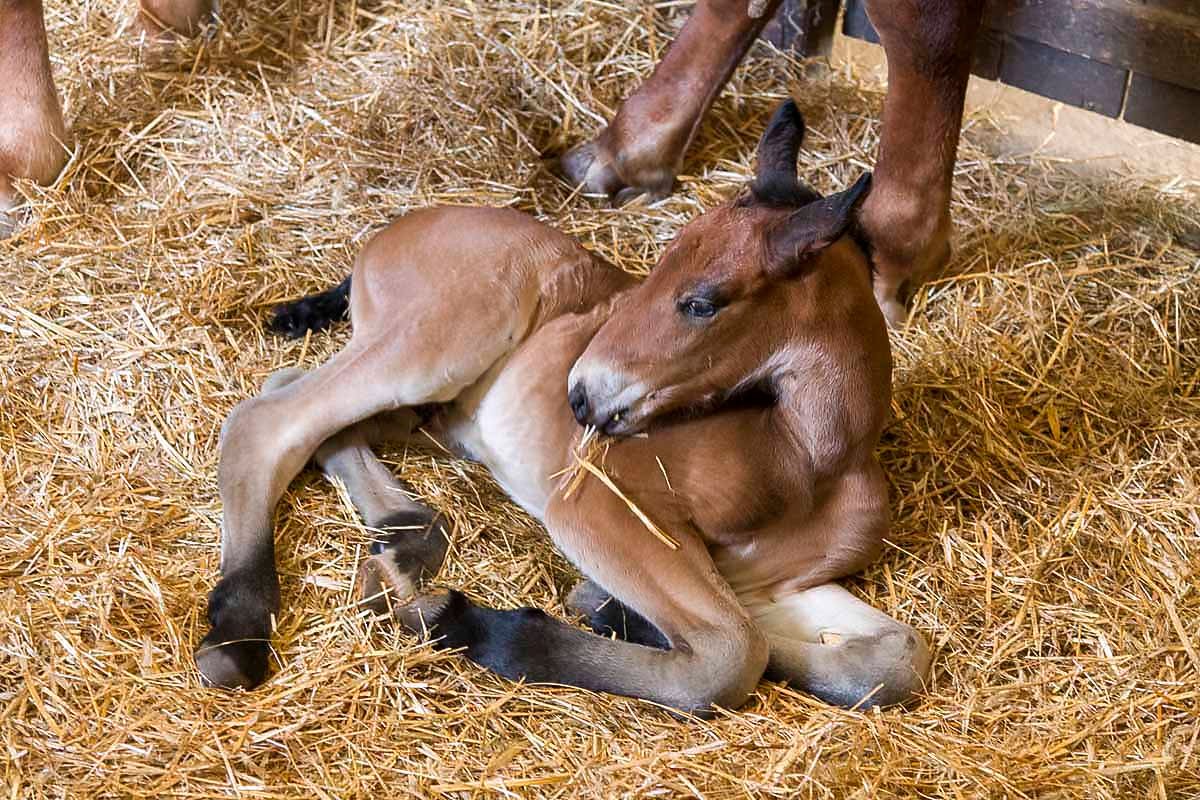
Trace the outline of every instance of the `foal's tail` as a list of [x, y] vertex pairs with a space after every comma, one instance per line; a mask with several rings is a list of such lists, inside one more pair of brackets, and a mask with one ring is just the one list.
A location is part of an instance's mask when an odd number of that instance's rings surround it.
[[316, 333], [348, 317], [351, 278], [347, 276], [342, 282], [331, 288], [276, 307], [269, 327], [273, 332], [291, 338], [300, 338], [310, 331]]

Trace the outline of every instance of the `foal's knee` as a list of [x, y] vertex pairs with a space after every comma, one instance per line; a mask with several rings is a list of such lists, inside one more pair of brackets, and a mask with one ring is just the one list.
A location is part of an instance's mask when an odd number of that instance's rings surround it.
[[276, 392], [294, 381], [302, 375], [302, 371], [286, 369], [273, 373], [264, 383], [263, 391], [259, 394], [239, 402], [232, 410], [222, 425], [219, 436], [219, 445], [223, 455], [228, 451], [241, 451], [266, 455], [276, 451], [285, 451], [295, 445], [295, 424], [291, 414], [281, 413]]

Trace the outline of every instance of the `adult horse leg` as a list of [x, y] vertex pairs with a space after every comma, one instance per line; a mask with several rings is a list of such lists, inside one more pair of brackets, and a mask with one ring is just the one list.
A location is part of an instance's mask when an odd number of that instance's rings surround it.
[[950, 191], [974, 42], [980, 23], [983, 3], [979, 0], [867, 0], [867, 12], [885, 48], [888, 67], [888, 83], [879, 148], [871, 192], [862, 205], [859, 221], [870, 247], [875, 273], [875, 295], [890, 325], [902, 323], [906, 316], [906, 304], [914, 287], [947, 264], [950, 252]]
[[0, 0], [0, 238], [8, 235], [16, 224], [10, 211], [21, 201], [13, 183], [14, 179], [26, 179], [45, 184], [51, 182], [59, 174], [66, 159], [66, 132], [60, 104], [51, 73], [41, 0]]
[[618, 205], [642, 193], [658, 198], [670, 193], [687, 147], [708, 108], [778, 5], [779, 0], [699, 0], [689, 19], [650, 77], [623, 103], [610, 124], [593, 139], [570, 150], [562, 158], [561, 165], [567, 176], [590, 192], [606, 194]]
[[750, 614], [769, 640], [771, 649], [769, 673], [829, 703], [846, 707], [869, 707], [902, 703], [924, 688], [930, 665], [930, 651], [920, 633], [860, 600], [836, 583], [830, 583], [748, 607]]

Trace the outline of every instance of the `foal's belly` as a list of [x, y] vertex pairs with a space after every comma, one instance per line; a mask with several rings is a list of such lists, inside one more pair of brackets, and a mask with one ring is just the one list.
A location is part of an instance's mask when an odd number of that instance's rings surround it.
[[602, 321], [592, 315], [568, 315], [551, 321], [530, 335], [514, 352], [455, 400], [446, 419], [445, 432], [449, 439], [487, 467], [505, 492], [528, 512], [541, 519], [552, 493], [556, 490], [581, 432], [566, 401], [568, 372]]

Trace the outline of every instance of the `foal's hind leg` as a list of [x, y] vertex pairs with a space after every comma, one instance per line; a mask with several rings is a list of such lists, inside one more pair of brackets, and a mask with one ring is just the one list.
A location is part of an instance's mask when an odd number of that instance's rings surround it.
[[[449, 543], [449, 529], [443, 517], [432, 508], [411, 498], [408, 487], [396, 478], [372, 451], [372, 444], [405, 442], [413, 438], [422, 418], [412, 409], [404, 408], [372, 417], [349, 427], [326, 440], [314, 453], [313, 460], [329, 479], [341, 481], [366, 526], [375, 533], [371, 548], [370, 570], [365, 572], [365, 579], [372, 582], [372, 588], [364, 596], [382, 604], [378, 583], [381, 576], [404, 597], [413, 594], [421, 583], [437, 574], [445, 558]], [[264, 384], [264, 392], [285, 386], [304, 374], [303, 370], [292, 368], [273, 373]]]
[[[511, 338], [503, 328], [497, 336], [494, 321], [479, 314], [479, 319], [467, 317], [436, 349], [405, 341], [386, 331], [365, 341], [356, 338], [324, 366], [238, 405], [223, 425], [218, 476], [223, 510], [221, 568], [223, 577], [210, 595], [208, 615], [211, 628], [196, 653], [198, 668], [209, 683], [229, 687], [251, 687], [263, 681], [267, 672], [271, 618], [279, 610], [279, 590], [274, 555], [271, 513], [286, 487], [323, 442], [349, 426], [387, 410], [451, 400], [472, 383], [512, 347]], [[520, 330], [526, 322], [517, 315], [512, 322]]]
[[771, 602], [749, 606], [748, 610], [770, 641], [770, 673], [833, 705], [868, 707], [903, 703], [925, 687], [930, 665], [930, 652], [921, 634], [853, 596], [838, 584], [828, 583]]
[[381, 596], [380, 579], [385, 579], [397, 596], [408, 597], [415, 593], [421, 584], [435, 576], [444, 562], [449, 546], [449, 527], [444, 518], [432, 508], [411, 498], [407, 489], [375, 455], [371, 443], [408, 439], [419, 422], [417, 415], [409, 408], [361, 422], [327, 440], [316, 452], [314, 460], [328, 477], [342, 481], [365, 524], [375, 532], [368, 569], [363, 572], [363, 596], [381, 612], [386, 611], [386, 599]]

